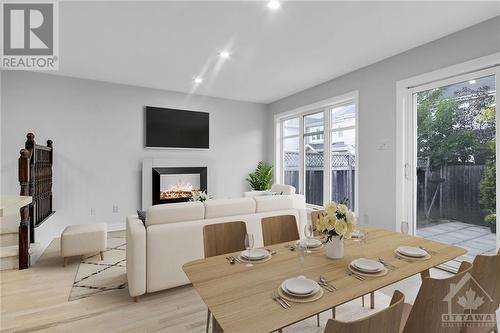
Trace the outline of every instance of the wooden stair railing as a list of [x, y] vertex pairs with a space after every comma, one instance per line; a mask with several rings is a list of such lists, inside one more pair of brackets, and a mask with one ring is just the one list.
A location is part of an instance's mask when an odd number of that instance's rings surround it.
[[35, 228], [43, 223], [50, 215], [54, 213], [52, 209], [52, 186], [53, 144], [51, 140], [47, 140], [47, 146], [38, 145], [34, 142], [34, 133], [28, 133], [24, 149], [21, 149], [18, 163], [20, 190], [20, 195], [32, 196], [32, 203], [20, 209], [20, 215], [21, 219], [19, 229], [19, 269], [24, 269], [30, 267], [30, 244], [35, 242]]

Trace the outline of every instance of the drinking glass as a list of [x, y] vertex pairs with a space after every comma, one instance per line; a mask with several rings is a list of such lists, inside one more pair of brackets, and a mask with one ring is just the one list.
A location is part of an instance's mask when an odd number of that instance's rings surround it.
[[305, 225], [304, 230], [304, 234], [306, 238], [306, 249], [307, 253], [311, 253], [311, 252], [308, 248], [308, 240], [312, 238], [314, 234], [313, 229], [313, 228], [312, 224], [309, 224], [309, 223]]
[[[247, 233], [245, 236], [245, 247], [248, 252], [249, 254], [252, 248], [253, 250], [254, 244], [254, 235], [250, 233]], [[246, 266], [249, 267], [253, 266], [253, 264], [251, 263], [247, 263]]]
[[404, 221], [402, 221], [401, 224], [401, 232], [406, 235], [408, 235], [409, 231], [409, 226], [408, 222]]
[[[352, 238], [360, 245], [361, 251], [362, 252], [364, 252], [364, 246], [366, 243], [366, 242], [368, 235], [368, 231], [362, 229], [358, 229], [356, 238]], [[360, 255], [363, 257], [366, 255], [362, 253]]]

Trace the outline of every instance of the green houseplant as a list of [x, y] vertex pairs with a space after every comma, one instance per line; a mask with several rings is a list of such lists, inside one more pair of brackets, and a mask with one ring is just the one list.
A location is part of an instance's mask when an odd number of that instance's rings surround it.
[[492, 233], [496, 233], [496, 215], [497, 214], [493, 213], [491, 214], [490, 214], [485, 217], [485, 221], [490, 227]]
[[246, 179], [252, 189], [256, 191], [265, 191], [270, 189], [272, 184], [273, 170], [273, 166], [269, 165], [262, 161], [260, 161], [257, 166], [254, 172], [250, 173]]

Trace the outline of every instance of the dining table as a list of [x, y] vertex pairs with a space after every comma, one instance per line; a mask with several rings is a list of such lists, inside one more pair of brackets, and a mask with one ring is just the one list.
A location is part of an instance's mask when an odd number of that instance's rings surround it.
[[[191, 261], [184, 265], [183, 269], [192, 284], [213, 315], [212, 333], [262, 333], [273, 332], [367, 294], [417, 274], [423, 277], [429, 276], [429, 269], [451, 260], [466, 253], [463, 248], [427, 239], [378, 228], [363, 228], [368, 233], [364, 240], [344, 239], [344, 256], [339, 259], [331, 259], [326, 256], [324, 247], [309, 251], [301, 264], [296, 252], [290, 248], [295, 242], [283, 243], [265, 247], [273, 253], [271, 260], [249, 266], [244, 263], [231, 263], [227, 256], [237, 257], [239, 253], [229, 254]], [[312, 302], [302, 303], [292, 303], [290, 308], [284, 308], [272, 298], [272, 294], [277, 291], [284, 280], [301, 275], [318, 282], [321, 275], [336, 288], [333, 292], [324, 292], [322, 297]], [[390, 268], [386, 275], [361, 279], [349, 274], [347, 269], [352, 261], [359, 258], [366, 258], [376, 260], [382, 259]], [[394, 252], [400, 246], [410, 246], [423, 248], [433, 254], [426, 260], [404, 260]]]

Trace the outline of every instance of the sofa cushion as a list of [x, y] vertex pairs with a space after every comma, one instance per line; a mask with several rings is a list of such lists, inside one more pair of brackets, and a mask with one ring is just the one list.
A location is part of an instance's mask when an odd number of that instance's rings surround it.
[[273, 196], [263, 196], [251, 197], [256, 203], [256, 211], [257, 213], [261, 212], [265, 212], [279, 210], [290, 209], [294, 208], [294, 196], [290, 195], [277, 195]]
[[251, 198], [233, 198], [231, 199], [226, 199], [208, 200], [204, 202], [205, 208], [205, 219], [228, 216], [238, 215], [242, 215], [255, 213], [256, 205], [255, 201]]
[[146, 214], [146, 226], [159, 224], [179, 222], [203, 219], [205, 214], [205, 208], [202, 202], [193, 202], [177, 203], [156, 205], [149, 208]]

